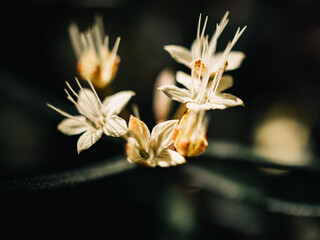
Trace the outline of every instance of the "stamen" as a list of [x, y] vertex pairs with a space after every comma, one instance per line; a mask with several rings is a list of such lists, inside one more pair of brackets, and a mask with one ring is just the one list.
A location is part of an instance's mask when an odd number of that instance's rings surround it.
[[227, 63], [229, 62], [226, 61], [223, 68], [222, 67], [219, 69], [218, 70], [214, 75], [214, 80], [213, 78], [212, 83], [209, 90], [208, 91], [208, 98], [206, 102], [209, 102], [210, 100], [210, 96], [215, 93], [218, 87], [223, 74], [227, 66]]
[[83, 32], [82, 34], [81, 32], [80, 37], [80, 38], [82, 42], [82, 44], [84, 48], [84, 50], [88, 50], [89, 48], [86, 38]]
[[102, 43], [103, 36], [105, 35], [104, 30], [103, 21], [102, 16], [98, 15], [96, 15], [95, 18], [95, 22], [94, 26], [96, 27], [96, 32], [100, 35], [98, 36], [97, 34], [97, 39], [99, 39]]
[[116, 56], [116, 52], [117, 53], [121, 38], [119, 37], [117, 37], [116, 41], [112, 50], [111, 55], [112, 56]]
[[228, 18], [227, 20], [228, 14], [229, 16], [229, 11], [227, 11], [222, 19], [219, 24], [220, 28], [221, 28], [219, 32], [219, 36], [220, 35], [222, 31], [223, 31], [229, 20]]
[[191, 95], [193, 99], [195, 96], [196, 90], [194, 84], [195, 73], [194, 69], [194, 65], [192, 65], [191, 70], [191, 87], [190, 91], [191, 89]]
[[[207, 68], [205, 72], [204, 70], [204, 73], [202, 77], [202, 79], [198, 96], [198, 103], [201, 103], [204, 97], [208, 82], [209, 80], [208, 71]], [[204, 44], [202, 56], [202, 59], [204, 59], [206, 64], [209, 65], [210, 65], [208, 57], [209, 58], [210, 56], [204, 54], [208, 54], [207, 50], [208, 44], [207, 38]], [[199, 81], [200, 80], [200, 76], [198, 76]], [[201, 70], [203, 68], [200, 68], [200, 72]]]
[[73, 116], [60, 109], [55, 107], [52, 105], [48, 103], [47, 102], [47, 106], [51, 108], [63, 116], [64, 116], [68, 118], [73, 119], [86, 125], [89, 127], [91, 127], [91, 125], [84, 121], [81, 121], [80, 119]]
[[60, 109], [55, 107], [52, 105], [48, 103], [47, 102], [47, 106], [51, 108], [59, 113], [64, 116], [68, 118], [73, 118], [75, 117], [71, 115], [66, 112], [64, 112], [64, 111]]
[[201, 18], [202, 14], [200, 14], [198, 24], [197, 35], [197, 39], [199, 42], [200, 36], [200, 32]]
[[229, 12], [227, 11], [222, 19], [218, 25], [217, 23], [216, 30], [213, 35], [210, 41], [209, 46], [209, 55], [211, 56], [216, 50], [216, 48], [217, 40], [226, 26], [229, 21], [229, 19], [227, 19]]
[[67, 90], [68, 89], [64, 89], [64, 91], [65, 91], [67, 95], [67, 99], [71, 101], [78, 109], [84, 113], [85, 113], [85, 116], [93, 122], [95, 122], [94, 119], [95, 121], [96, 117], [91, 115], [90, 113], [75, 101], [72, 97]]
[[100, 57], [101, 60], [102, 58], [101, 54], [102, 52], [103, 44], [102, 39], [102, 35], [101, 35], [99, 27], [97, 23], [93, 26], [93, 31], [94, 37], [96, 44], [97, 47], [97, 51]]
[[79, 99], [79, 95], [75, 92], [67, 81], [65, 81], [65, 82], [67, 86], [74, 95]]
[[218, 73], [219, 74], [215, 74], [218, 75], [217, 78], [214, 79], [217, 79], [217, 83], [215, 85], [213, 92], [213, 94], [215, 94], [219, 85], [221, 79], [223, 74], [223, 70], [221, 68]]
[[[102, 103], [99, 97], [98, 96], [98, 95], [92, 83], [88, 77], [87, 80], [87, 81], [93, 92], [95, 96], [98, 103], [99, 103], [100, 107], [102, 107]], [[76, 79], [76, 80], [78, 84], [79, 86], [80, 84], [77, 78]]]
[[206, 101], [207, 104], [210, 100], [210, 96], [212, 95], [213, 89], [215, 89], [217, 84], [217, 79], [219, 76], [219, 71], [217, 75], [216, 73], [214, 76], [214, 80], [213, 78], [209, 91], [208, 89], [208, 97]]
[[86, 34], [87, 41], [89, 45], [89, 48], [97, 53], [97, 50], [95, 46], [92, 34], [92, 31], [94, 30], [90, 29]]
[[203, 38], [205, 30], [207, 24], [208, 16], [206, 16], [206, 17], [202, 31], [201, 36], [201, 40]]
[[[84, 102], [87, 106], [89, 108], [93, 110], [98, 116], [103, 117], [104, 117], [98, 109], [95, 109], [94, 103], [91, 100], [82, 87], [78, 79], [76, 77], [75, 79], [77, 84], [82, 91], [85, 95], [87, 99], [90, 104], [86, 102]], [[71, 90], [77, 97], [79, 100], [79, 98], [78, 94], [75, 93], [71, 87], [69, 87]], [[100, 102], [100, 108], [102, 105], [99, 98], [95, 95], [98, 101], [99, 104]], [[70, 86], [68, 83], [66, 84]], [[92, 88], [93, 90], [95, 89], [93, 88]]]

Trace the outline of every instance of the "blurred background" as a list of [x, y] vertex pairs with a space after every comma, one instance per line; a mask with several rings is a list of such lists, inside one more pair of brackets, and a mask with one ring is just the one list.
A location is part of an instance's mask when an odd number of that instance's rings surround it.
[[[21, 203], [10, 205], [10, 225], [23, 213], [22, 224], [26, 222], [28, 216], [38, 212], [38, 220], [58, 215], [60, 224], [55, 225], [57, 230], [70, 227], [69, 223], [76, 223], [74, 230], [81, 233], [91, 222], [96, 232], [103, 232], [106, 239], [119, 239], [129, 236], [136, 236], [145, 239], [278, 239], [308, 240], [320, 239], [320, 226], [317, 216], [320, 216], [320, 167], [318, 142], [320, 135], [319, 108], [320, 26], [320, 9], [315, 0], [272, 1], [262, 0], [191, 1], [67, 0], [50, 0], [46, 1], [31, 0], [21, 3], [11, 1], [2, 6], [1, 22], [0, 99], [0, 178], [2, 182], [70, 171], [122, 155], [125, 161], [124, 150], [125, 141], [104, 137], [88, 150], [78, 155], [75, 150], [78, 136], [68, 137], [57, 131], [56, 126], [64, 118], [45, 105], [49, 103], [75, 115], [76, 109], [66, 98], [63, 90], [66, 81], [73, 83], [76, 72], [76, 58], [72, 48], [67, 29], [72, 20], [77, 22], [82, 32], [92, 25], [96, 13], [103, 16], [106, 34], [110, 36], [111, 47], [117, 36], [122, 37], [118, 53], [121, 58], [119, 70], [113, 85], [114, 91], [133, 90], [137, 94], [131, 101], [139, 106], [141, 117], [151, 129], [155, 123], [152, 108], [153, 89], [157, 76], [163, 69], [168, 68], [174, 71], [188, 69], [174, 61], [164, 49], [163, 45], [174, 44], [189, 48], [196, 35], [199, 13], [209, 17], [206, 31], [210, 36], [226, 11], [230, 11], [229, 22], [218, 42], [218, 49], [222, 51], [238, 27], [248, 26], [233, 49], [245, 52], [246, 58], [240, 68], [228, 73], [234, 77], [234, 86], [227, 91], [243, 99], [245, 106], [210, 113], [208, 137], [212, 143], [202, 158], [190, 159], [190, 164], [172, 169], [147, 169], [139, 167], [123, 173], [78, 185], [27, 193], [0, 193]], [[99, 215], [103, 220], [94, 225], [92, 221]], [[82, 199], [90, 197], [87, 203]]]

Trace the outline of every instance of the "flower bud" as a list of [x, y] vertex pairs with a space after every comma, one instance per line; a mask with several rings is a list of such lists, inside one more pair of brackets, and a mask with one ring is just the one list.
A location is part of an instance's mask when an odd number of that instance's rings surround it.
[[188, 110], [181, 119], [179, 124], [175, 129], [173, 135], [174, 145], [176, 149], [180, 154], [184, 156], [193, 157], [197, 156], [205, 151], [208, 145], [206, 134], [207, 127], [208, 123], [208, 119], [204, 117], [206, 111], [198, 111]]
[[105, 53], [104, 59], [99, 59], [96, 52], [92, 49], [88, 49], [82, 53], [77, 64], [78, 73], [82, 79], [90, 79], [93, 84], [98, 88], [102, 88], [111, 82], [117, 73], [120, 60], [121, 59], [117, 56], [111, 64], [105, 64], [109, 61], [110, 55], [110, 51], [107, 49], [103, 49]]

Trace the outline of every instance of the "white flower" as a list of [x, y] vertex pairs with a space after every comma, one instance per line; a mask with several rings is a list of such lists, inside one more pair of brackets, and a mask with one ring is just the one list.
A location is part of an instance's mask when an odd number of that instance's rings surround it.
[[122, 91], [106, 98], [101, 102], [91, 82], [88, 80], [91, 90], [86, 88], [82, 88], [77, 78], [76, 81], [80, 89], [79, 94], [74, 91], [68, 83], [66, 83], [71, 92], [77, 98], [77, 102], [66, 89], [67, 97], [74, 104], [81, 115], [73, 116], [49, 104], [47, 105], [67, 118], [58, 125], [58, 130], [68, 135], [73, 135], [82, 134], [79, 139], [77, 145], [77, 149], [78, 153], [90, 147], [98, 140], [99, 140], [103, 133], [109, 136], [118, 137], [127, 133], [127, 125], [124, 119], [117, 116], [135, 93], [131, 91]]
[[206, 21], [200, 35], [200, 29], [201, 17], [200, 15], [197, 37], [192, 46], [191, 51], [178, 47], [179, 51], [173, 50], [177, 47], [166, 47], [175, 59], [191, 68], [191, 76], [178, 72], [177, 77], [177, 81], [184, 85], [188, 89], [182, 89], [172, 85], [163, 86], [157, 89], [162, 90], [165, 94], [173, 100], [183, 103], [187, 103], [187, 108], [197, 110], [224, 109], [233, 106], [243, 105], [242, 100], [230, 94], [220, 92], [232, 86], [233, 82], [232, 77], [221, 77], [226, 70], [234, 69], [239, 66], [244, 56], [242, 57], [238, 57], [241, 55], [232, 53], [231, 50], [245, 29], [238, 29], [233, 39], [227, 46], [223, 53], [219, 54], [215, 54], [216, 44], [218, 38], [228, 21], [227, 17], [228, 11], [221, 21], [211, 39], [209, 43], [208, 36], [204, 36], [204, 32], [207, 20]]
[[199, 18], [197, 37], [194, 41], [192, 45], [190, 50], [184, 47], [175, 45], [168, 45], [163, 48], [178, 62], [192, 69], [193, 67], [197, 74], [197, 72], [201, 66], [203, 72], [206, 67], [210, 75], [215, 73], [225, 61], [228, 61], [227, 71], [237, 69], [241, 64], [246, 55], [242, 52], [236, 51], [230, 51], [243, 32], [246, 27], [241, 30], [238, 28], [233, 40], [229, 43], [224, 52], [220, 52], [216, 53], [216, 49], [217, 41], [220, 35], [229, 21], [227, 18], [229, 12], [226, 12], [219, 25], [218, 23], [216, 29], [209, 43], [208, 36], [204, 35], [205, 30], [207, 22], [207, 17], [200, 35], [201, 14]]
[[95, 22], [92, 28], [85, 33], [80, 33], [78, 27], [75, 23], [72, 23], [69, 28], [69, 33], [71, 41], [73, 47], [78, 61], [77, 66], [78, 72], [82, 79], [90, 79], [95, 86], [99, 88], [102, 88], [108, 85], [112, 81], [115, 76], [117, 72], [120, 59], [117, 53], [120, 41], [120, 37], [118, 37], [116, 41], [112, 50], [109, 50], [109, 36], [104, 36], [103, 23], [101, 17], [96, 17]]
[[156, 167], [157, 165], [161, 167], [166, 167], [173, 166], [185, 163], [185, 158], [178, 153], [166, 148], [173, 142], [172, 138], [173, 130], [178, 125], [178, 120], [174, 120], [166, 121], [156, 125], [153, 129], [151, 135], [147, 127], [144, 122], [133, 116], [131, 116], [129, 122], [129, 136], [127, 140], [126, 151], [127, 156], [127, 160], [131, 163], [135, 163], [143, 166], [152, 167]]
[[176, 76], [176, 80], [183, 85], [188, 89], [180, 88], [174, 85], [166, 85], [159, 88], [158, 89], [163, 91], [167, 96], [173, 100], [183, 103], [187, 103], [186, 107], [190, 109], [197, 110], [224, 109], [228, 107], [238, 106], [243, 105], [243, 101], [237, 97], [231, 94], [222, 92], [233, 85], [233, 80], [231, 76], [227, 75], [222, 77], [223, 70], [221, 68], [215, 76], [213, 80], [208, 80], [200, 79], [200, 77], [196, 78], [182, 72], [177, 72]]

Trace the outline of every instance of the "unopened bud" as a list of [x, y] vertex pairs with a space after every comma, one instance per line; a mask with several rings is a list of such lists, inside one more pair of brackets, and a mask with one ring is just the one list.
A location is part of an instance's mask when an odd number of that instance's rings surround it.
[[115, 60], [111, 65], [111, 69], [108, 65], [107, 68], [103, 65], [104, 61], [108, 61], [110, 57], [110, 53], [108, 49], [104, 49], [105, 53], [105, 59], [99, 59], [95, 51], [90, 48], [82, 53], [77, 64], [78, 73], [82, 79], [87, 80], [85, 79], [90, 79], [94, 86], [98, 88], [102, 88], [109, 84], [113, 80], [118, 70], [119, 62], [119, 58], [120, 57], [116, 56]]
[[181, 118], [179, 125], [175, 129], [173, 135], [174, 145], [176, 149], [181, 155], [190, 157], [194, 157], [199, 155], [205, 151], [208, 145], [206, 134], [207, 127], [208, 121], [204, 116], [205, 112], [203, 111], [198, 112], [190, 110]]

